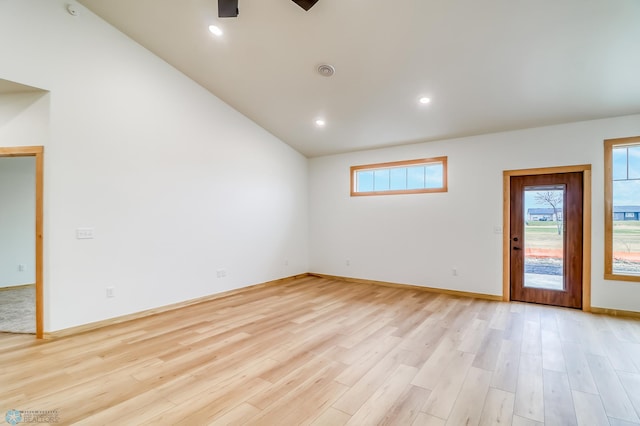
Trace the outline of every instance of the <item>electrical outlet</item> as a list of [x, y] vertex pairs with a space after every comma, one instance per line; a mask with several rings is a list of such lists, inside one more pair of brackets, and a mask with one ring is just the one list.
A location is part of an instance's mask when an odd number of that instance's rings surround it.
[[25, 265], [23, 264], [19, 264], [18, 267], [18, 271], [20, 272], [24, 272], [25, 270]]
[[284, 265], [285, 267], [289, 265], [289, 260], [287, 259], [284, 260]]
[[227, 273], [226, 269], [220, 269], [216, 271], [217, 277], [218, 278], [222, 278], [226, 277]]
[[107, 287], [106, 290], [106, 296], [107, 298], [111, 298], [115, 297], [115, 288], [113, 287]]
[[452, 275], [454, 276], [458, 276], [458, 269], [456, 268], [452, 268]]
[[345, 261], [345, 265], [348, 266], [350, 266], [351, 262], [349, 258], [348, 257]]

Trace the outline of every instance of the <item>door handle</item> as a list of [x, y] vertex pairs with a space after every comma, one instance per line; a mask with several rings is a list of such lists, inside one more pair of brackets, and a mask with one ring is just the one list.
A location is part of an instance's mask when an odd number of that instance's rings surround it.
[[513, 249], [516, 250], [521, 250], [521, 248], [519, 247], [515, 247], [514, 245]]

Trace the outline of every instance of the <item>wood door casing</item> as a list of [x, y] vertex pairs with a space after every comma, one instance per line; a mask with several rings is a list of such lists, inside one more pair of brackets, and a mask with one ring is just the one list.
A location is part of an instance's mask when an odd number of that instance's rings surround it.
[[36, 292], [35, 301], [36, 338], [40, 339], [44, 338], [44, 278], [43, 268], [44, 260], [43, 227], [44, 221], [43, 217], [44, 213], [44, 197], [43, 193], [44, 173], [43, 169], [44, 165], [44, 146], [24, 146], [22, 147], [0, 147], [0, 157], [35, 157], [36, 172], [35, 181], [36, 186], [35, 213], [36, 220], [35, 225], [35, 288]]
[[[553, 305], [574, 308], [582, 308], [583, 236], [583, 173], [579, 172], [516, 176], [511, 176], [510, 189], [510, 288], [511, 300]], [[524, 218], [524, 191], [527, 186], [564, 185], [566, 189], [563, 203], [564, 239], [563, 243], [564, 285], [564, 290], [552, 290], [524, 286], [524, 263], [525, 251], [520, 249], [525, 247]]]

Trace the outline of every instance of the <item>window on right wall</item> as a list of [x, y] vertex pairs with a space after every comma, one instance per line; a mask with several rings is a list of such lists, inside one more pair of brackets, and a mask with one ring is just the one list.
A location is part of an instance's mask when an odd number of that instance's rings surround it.
[[604, 144], [605, 172], [605, 279], [609, 279], [640, 282], [640, 136], [627, 138], [605, 140]]

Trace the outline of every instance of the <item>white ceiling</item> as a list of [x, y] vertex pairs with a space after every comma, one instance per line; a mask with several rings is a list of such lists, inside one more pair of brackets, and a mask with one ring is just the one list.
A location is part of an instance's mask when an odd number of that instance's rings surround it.
[[[239, 0], [240, 17], [217, 19], [217, 0], [81, 0], [81, 3], [294, 148], [310, 157], [319, 155], [621, 115], [640, 113], [640, 0], [320, 0], [308, 13], [290, 0]], [[320, 63], [335, 65], [336, 75], [326, 79], [315, 72]], [[215, 38], [206, 28], [215, 23], [225, 31], [222, 38]], [[313, 123], [318, 116], [327, 119], [326, 128], [318, 129]], [[422, 94], [432, 98], [431, 104], [424, 106], [416, 102]]]

